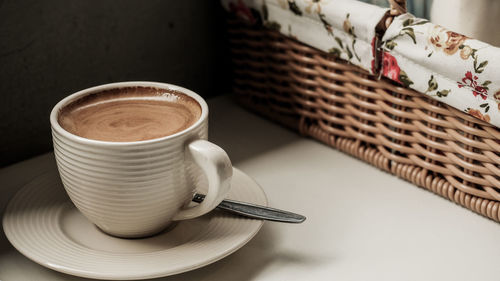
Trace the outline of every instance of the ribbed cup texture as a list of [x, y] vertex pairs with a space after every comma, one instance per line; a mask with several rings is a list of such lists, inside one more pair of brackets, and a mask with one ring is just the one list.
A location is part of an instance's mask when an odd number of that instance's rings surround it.
[[186, 146], [190, 140], [207, 139], [207, 121], [205, 120], [181, 135], [171, 138], [150, 142], [139, 142], [131, 144], [101, 144], [97, 142], [83, 142], [73, 137], [67, 137], [52, 129], [54, 150], [58, 168], [64, 187], [72, 201], [81, 212], [101, 229], [109, 234], [122, 237], [140, 237], [154, 234], [165, 228], [179, 209], [189, 203], [199, 178], [203, 177], [199, 169], [190, 161], [189, 156], [186, 152]]

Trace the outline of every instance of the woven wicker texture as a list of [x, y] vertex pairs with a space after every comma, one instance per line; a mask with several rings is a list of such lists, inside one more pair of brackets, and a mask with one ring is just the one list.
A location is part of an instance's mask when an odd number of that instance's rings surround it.
[[229, 30], [234, 68], [234, 89], [242, 103], [250, 108], [299, 132], [305, 136], [309, 136], [429, 190], [496, 221], [500, 221], [500, 142], [500, 131], [488, 124], [415, 91], [400, 87], [385, 79], [379, 80], [361, 69], [325, 53], [301, 44], [274, 31], [249, 26], [230, 20]]

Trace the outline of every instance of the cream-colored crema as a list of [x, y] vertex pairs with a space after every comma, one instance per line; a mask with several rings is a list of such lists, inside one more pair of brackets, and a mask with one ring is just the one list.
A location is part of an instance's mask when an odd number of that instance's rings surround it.
[[125, 142], [146, 140], [158, 138], [174, 134], [188, 128], [196, 122], [201, 116], [201, 107], [194, 99], [180, 92], [148, 87], [127, 87], [108, 90], [91, 94], [72, 102], [61, 109], [58, 118], [59, 125], [69, 132], [84, 138], [104, 141], [119, 142]]

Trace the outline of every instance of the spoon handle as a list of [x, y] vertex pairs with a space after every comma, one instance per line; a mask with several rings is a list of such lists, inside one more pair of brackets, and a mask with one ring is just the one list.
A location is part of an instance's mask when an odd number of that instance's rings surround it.
[[[226, 199], [225, 199], [216, 207], [242, 216], [253, 218], [279, 222], [294, 223], [301, 223], [305, 221], [306, 217], [301, 215], [290, 212], [268, 207], [249, 203]], [[192, 201], [199, 203], [203, 201], [206, 195], [196, 193], [193, 198]]]

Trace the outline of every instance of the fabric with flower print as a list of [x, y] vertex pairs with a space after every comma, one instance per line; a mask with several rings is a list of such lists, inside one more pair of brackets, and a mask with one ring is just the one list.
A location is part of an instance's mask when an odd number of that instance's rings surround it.
[[407, 87], [413, 83], [408, 77], [405, 71], [401, 70], [399, 66], [396, 58], [387, 52], [382, 53], [382, 75]]
[[500, 74], [500, 49], [432, 23], [424, 19], [418, 19], [408, 13], [395, 18], [383, 37], [381, 43], [382, 53], [382, 67], [380, 71], [382, 75], [400, 84], [418, 91], [469, 114], [479, 119], [500, 127]]
[[443, 52], [449, 55], [453, 55], [457, 52], [459, 48], [468, 37], [458, 33], [448, 30], [441, 26], [437, 25], [429, 24], [429, 29], [428, 33], [429, 33], [428, 39], [435, 49]]
[[221, 0], [222, 4], [228, 11], [252, 24], [257, 23], [261, 19], [263, 25], [320, 50], [333, 54], [372, 73], [376, 69], [372, 64], [375, 60], [375, 54], [372, 47], [372, 41], [375, 36], [376, 26], [388, 11], [388, 9], [352, 0]]
[[479, 119], [484, 121], [489, 122], [491, 121], [490, 116], [488, 114], [484, 114], [480, 111], [482, 110], [468, 108], [464, 111], [471, 115]]
[[488, 99], [487, 98], [487, 93], [488, 89], [487, 85], [490, 83], [484, 83], [480, 86], [477, 81], [479, 76], [473, 75], [471, 71], [467, 71], [462, 79], [462, 81], [457, 82], [459, 88], [466, 87], [470, 87], [474, 96], [478, 96], [478, 95], [484, 100]]

